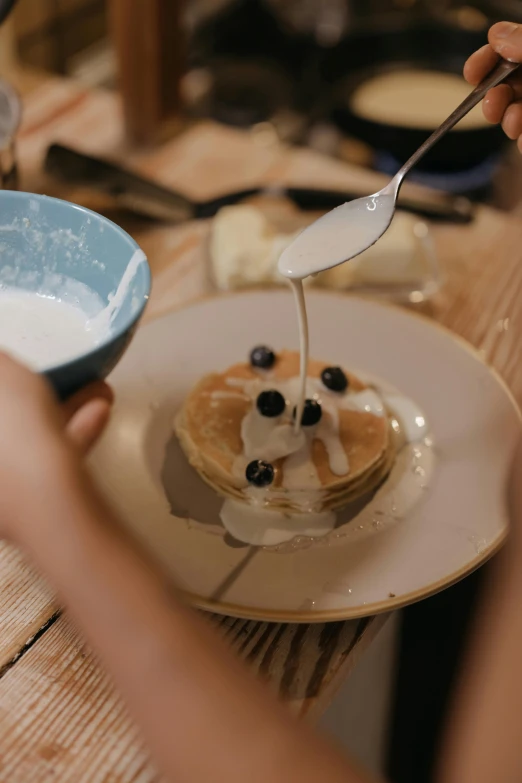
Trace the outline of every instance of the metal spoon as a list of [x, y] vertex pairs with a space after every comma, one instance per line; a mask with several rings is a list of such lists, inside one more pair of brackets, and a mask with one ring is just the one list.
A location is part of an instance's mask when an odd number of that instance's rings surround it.
[[402, 167], [390, 183], [380, 191], [370, 196], [349, 202], [328, 213], [302, 232], [282, 254], [279, 263], [279, 271], [286, 277], [303, 278], [329, 269], [355, 257], [373, 245], [387, 230], [394, 216], [398, 196], [405, 177], [433, 146], [482, 100], [490, 89], [500, 84], [519, 68], [520, 64], [501, 60], [491, 72], [425, 142]]

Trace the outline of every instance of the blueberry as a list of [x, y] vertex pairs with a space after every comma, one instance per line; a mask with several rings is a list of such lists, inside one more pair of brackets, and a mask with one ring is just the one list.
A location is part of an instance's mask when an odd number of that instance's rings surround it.
[[271, 369], [275, 363], [276, 359], [275, 353], [269, 348], [265, 346], [258, 346], [251, 351], [250, 358], [250, 362], [253, 367], [261, 369]]
[[344, 392], [348, 387], [348, 380], [343, 370], [339, 367], [329, 367], [324, 369], [321, 375], [321, 379], [325, 387], [334, 392]]
[[[321, 420], [322, 414], [322, 409], [320, 404], [316, 400], [310, 399], [306, 399], [305, 405], [301, 421], [302, 426], [312, 426], [317, 424]], [[297, 408], [294, 408], [294, 419], [297, 414]]]
[[280, 416], [285, 411], [286, 405], [285, 399], [281, 393], [275, 390], [261, 392], [257, 399], [257, 408], [262, 415], [266, 417], [273, 418]]
[[274, 479], [274, 469], [272, 465], [261, 460], [255, 460], [248, 465], [246, 471], [246, 477], [249, 483], [257, 487], [265, 487], [271, 485]]

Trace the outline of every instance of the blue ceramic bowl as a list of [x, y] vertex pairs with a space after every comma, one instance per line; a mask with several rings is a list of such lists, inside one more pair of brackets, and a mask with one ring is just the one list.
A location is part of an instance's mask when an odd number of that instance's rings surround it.
[[117, 225], [100, 215], [82, 207], [60, 200], [44, 196], [18, 192], [0, 191], [0, 285], [16, 286], [23, 289], [58, 296], [68, 295], [85, 286], [96, 294], [105, 306], [109, 303], [111, 295], [115, 293], [132, 258], [139, 252], [143, 260], [138, 266], [107, 333], [107, 338], [95, 349], [61, 365], [51, 367], [43, 371], [61, 398], [65, 398], [92, 381], [105, 378], [115, 366], [127, 347], [142, 315], [149, 296], [151, 280], [149, 266], [135, 241]]

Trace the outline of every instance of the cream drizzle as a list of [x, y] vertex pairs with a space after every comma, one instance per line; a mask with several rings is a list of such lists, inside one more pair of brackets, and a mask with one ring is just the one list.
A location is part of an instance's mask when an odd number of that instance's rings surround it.
[[[305, 395], [318, 401], [323, 409], [323, 415], [317, 426], [296, 430], [293, 423], [293, 410], [301, 392], [302, 378], [297, 377], [275, 382], [271, 378], [261, 377], [252, 380], [232, 377], [226, 380], [227, 385], [241, 392], [214, 391], [211, 395], [212, 400], [217, 402], [223, 399], [250, 399], [252, 404], [242, 422], [241, 433], [243, 452], [234, 462], [233, 473], [236, 478], [243, 479], [247, 465], [252, 461], [260, 459], [271, 463], [281, 459], [285, 459], [282, 480], [282, 488], [291, 493], [289, 500], [295, 506], [299, 505], [298, 493], [305, 487], [321, 491], [321, 484], [311, 454], [313, 440], [318, 438], [324, 445], [328, 456], [329, 468], [333, 474], [340, 477], [348, 475], [350, 468], [348, 456], [340, 438], [339, 415], [340, 410], [353, 410], [370, 413], [379, 417], [386, 417], [388, 408], [392, 410], [400, 422], [400, 428], [409, 442], [423, 438], [427, 433], [427, 424], [424, 416], [414, 403], [399, 395], [385, 395], [371, 388], [358, 392], [348, 391], [342, 394], [332, 392], [325, 388], [319, 379], [305, 377]], [[286, 399], [286, 409], [281, 416], [274, 418], [262, 416], [257, 409], [255, 402], [261, 392], [276, 387]]]
[[[323, 510], [324, 493], [311, 454], [312, 441], [316, 438], [322, 441], [327, 451], [330, 469], [334, 475], [343, 476], [349, 474], [349, 460], [340, 438], [339, 427], [339, 411], [352, 410], [370, 413], [378, 417], [391, 416], [398, 450], [411, 443], [421, 442], [427, 437], [429, 430], [425, 415], [413, 401], [395, 392], [382, 391], [376, 387], [357, 392], [347, 390], [343, 395], [326, 389], [319, 379], [306, 377], [305, 396], [319, 401], [323, 410], [323, 415], [318, 425], [301, 429], [296, 433], [292, 415], [301, 387], [300, 376], [276, 382], [265, 374], [253, 380], [231, 377], [226, 380], [227, 385], [236, 390], [232, 392], [216, 391], [210, 395], [216, 401], [229, 398], [250, 399], [252, 404], [242, 423], [243, 454], [235, 460], [233, 471], [236, 478], [244, 478], [246, 466], [255, 458], [271, 462], [285, 458], [281, 490], [270, 488], [270, 507], [266, 490], [247, 485], [243, 491], [246, 502], [226, 500], [220, 517], [227, 531], [237, 539], [256, 546], [275, 546], [299, 536], [313, 538], [325, 535], [335, 529], [336, 513]], [[254, 403], [261, 391], [274, 388], [281, 392], [287, 403], [285, 413], [274, 419], [262, 416]], [[273, 508], [280, 502], [300, 511], [283, 511]]]
[[[373, 413], [378, 416], [384, 416], [386, 412], [383, 401], [375, 391], [370, 389], [357, 393], [349, 392], [341, 395], [328, 391], [319, 379], [305, 377], [305, 396], [318, 400], [323, 410], [323, 415], [317, 426], [297, 430], [293, 423], [293, 412], [301, 393], [302, 380], [298, 376], [275, 383], [271, 379], [259, 378], [252, 380], [231, 377], [225, 382], [232, 387], [241, 389], [245, 396], [219, 391], [213, 392], [211, 398], [217, 401], [232, 395], [241, 399], [250, 398], [252, 405], [242, 422], [241, 435], [244, 448], [243, 453], [235, 462], [233, 472], [236, 477], [243, 477], [246, 466], [251, 460], [262, 459], [269, 462], [285, 458], [283, 486], [288, 489], [296, 489], [311, 484], [321, 486], [310, 454], [314, 438], [323, 442], [328, 455], [330, 471], [336, 476], [348, 475], [350, 467], [347, 454], [340, 439], [339, 424], [339, 410], [346, 409]], [[286, 410], [280, 417], [272, 418], [262, 416], [256, 408], [255, 402], [262, 391], [275, 388], [286, 398]]]
[[309, 355], [309, 330], [303, 284], [302, 279], [289, 279], [295, 298], [298, 316], [300, 347], [300, 381], [299, 394], [296, 413], [295, 428], [296, 432], [300, 432], [302, 418], [304, 410], [306, 397], [306, 386]]
[[[397, 439], [405, 443], [422, 439], [428, 432], [426, 419], [413, 402], [399, 395], [383, 396], [374, 388], [354, 393], [349, 389], [343, 394], [328, 391], [319, 380], [307, 378], [309, 355], [309, 330], [303, 284], [303, 278], [311, 272], [306, 255], [299, 255], [300, 246], [296, 243], [282, 256], [278, 268], [288, 280], [293, 290], [298, 316], [300, 351], [300, 376], [274, 384], [268, 372], [253, 381], [236, 378], [227, 378], [227, 384], [243, 391], [252, 402], [251, 408], [243, 420], [241, 430], [244, 453], [234, 461], [233, 472], [237, 478], [244, 478], [247, 465], [258, 458], [271, 463], [284, 458], [281, 497], [294, 508], [302, 508], [305, 514], [285, 513], [267, 507], [267, 491], [248, 486], [243, 490], [249, 505], [230, 500], [225, 501], [221, 515], [222, 522], [233, 536], [252, 545], [272, 545], [293, 539], [296, 535], [315, 536], [324, 535], [335, 527], [336, 514], [321, 510], [324, 494], [311, 451], [315, 437], [325, 445], [331, 472], [340, 477], [348, 475], [350, 470], [349, 460], [340, 437], [340, 410], [359, 410], [383, 418], [391, 409], [397, 419], [391, 423]], [[261, 391], [274, 388], [282, 393], [286, 401], [286, 409], [281, 416], [274, 418], [264, 417], [258, 412], [255, 402]], [[316, 426], [303, 428], [301, 423], [306, 399], [315, 399], [322, 406], [322, 417]], [[353, 241], [367, 243], [375, 223], [365, 212], [363, 226]], [[331, 215], [323, 220], [326, 235], [331, 236]], [[270, 488], [270, 504], [276, 503], [279, 492]], [[346, 258], [361, 251], [358, 247]], [[291, 415], [296, 408], [295, 422]], [[376, 202], [372, 211], [378, 211]]]
[[[303, 285], [304, 278], [355, 256], [376, 241], [390, 223], [394, 204], [391, 195], [379, 195], [347, 204], [327, 215], [303, 232], [281, 256], [278, 266], [280, 273], [288, 279], [293, 291], [298, 314], [300, 353], [300, 378], [277, 383], [277, 388], [286, 398], [286, 411], [276, 420], [260, 416], [254, 401], [263, 389], [263, 381], [246, 382], [242, 388], [254, 403], [242, 423], [243, 454], [235, 461], [234, 472], [242, 477], [249, 462], [255, 459], [270, 461], [285, 458], [282, 483], [284, 489], [293, 494], [292, 505], [299, 501], [303, 487], [309, 487], [321, 497], [321, 486], [311, 454], [313, 438], [321, 440], [326, 448], [330, 469], [337, 476], [349, 475], [350, 465], [340, 438], [339, 425], [339, 410], [344, 408], [366, 411], [380, 417], [388, 415], [386, 401], [374, 390], [368, 389], [361, 393], [331, 394], [316, 380], [307, 378], [309, 354], [309, 331]], [[303, 533], [298, 528], [296, 514], [286, 515], [266, 508], [267, 491], [262, 490], [260, 495], [250, 487], [245, 493], [247, 497], [264, 498], [260, 504], [247, 506], [229, 500], [225, 502], [221, 516], [225, 527], [237, 538], [255, 545], [272, 543], [277, 528], [278, 543]], [[400, 396], [389, 400], [389, 408], [395, 408], [396, 421], [392, 425], [394, 432], [405, 441], [420, 439], [427, 431], [426, 419], [413, 403]], [[301, 423], [307, 395], [321, 403], [323, 416], [316, 426], [303, 428]], [[318, 519], [309, 517], [305, 523], [312, 528], [316, 524], [323, 530], [322, 535], [335, 527], [335, 515], [322, 511]], [[230, 379], [230, 385], [239, 385], [239, 379]], [[296, 408], [295, 423], [291, 417], [294, 404]]]

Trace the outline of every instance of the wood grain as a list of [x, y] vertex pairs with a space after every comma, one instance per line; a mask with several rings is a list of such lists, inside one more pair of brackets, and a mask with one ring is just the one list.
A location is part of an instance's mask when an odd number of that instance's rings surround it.
[[164, 121], [180, 108], [180, 82], [184, 67], [183, 25], [181, 19], [183, 0], [112, 0], [109, 2], [112, 34], [117, 52], [120, 87], [123, 98], [127, 134], [132, 141], [138, 144], [148, 144], [156, 139]]
[[[129, 719], [106, 679], [63, 618], [57, 617], [51, 594], [11, 548], [2, 545], [0, 555], [0, 781], [151, 781], [156, 779]], [[120, 103], [112, 94], [91, 92], [65, 81], [51, 80], [29, 94], [19, 148], [25, 187], [69, 197], [95, 207], [100, 200], [88, 193], [66, 191], [43, 177], [40, 166], [46, 145], [57, 139], [95, 153], [121, 157], [127, 164], [201, 199], [221, 191], [260, 182], [287, 182], [375, 190], [382, 181], [377, 175], [331, 161], [307, 150], [291, 151], [279, 146], [262, 146], [249, 134], [204, 123], [176, 141], [153, 151], [132, 152], [124, 143]], [[522, 298], [522, 247], [518, 216], [506, 216], [484, 207], [473, 227], [435, 227], [434, 238], [447, 280], [431, 310], [431, 316], [471, 341], [499, 371], [522, 403], [522, 369], [519, 359]], [[210, 618], [238, 652], [299, 715], [315, 718], [324, 708], [379, 629], [384, 618], [330, 625], [300, 626], [270, 625], [217, 617]], [[175, 227], [139, 222], [101, 202], [101, 208], [136, 236], [150, 257], [155, 283], [148, 318], [195, 298], [212, 289], [205, 262], [209, 225], [204, 223]]]
[[114, 781], [154, 781], [155, 775], [150, 769], [146, 772], [147, 760], [131, 723], [121, 703], [115, 696], [107, 679], [99, 668], [92, 665], [73, 632], [63, 620], [59, 620], [45, 633], [45, 643], [40, 640], [1, 678], [2, 696], [0, 707], [0, 780], [15, 782], [66, 781], [88, 783]]
[[19, 552], [9, 545], [0, 543], [0, 671], [14, 659], [30, 638], [36, 635], [56, 609], [52, 594], [43, 580], [39, 579], [25, 562]]
[[[109, 680], [88, 653], [67, 621], [60, 617], [47, 631], [0, 680], [0, 779], [14, 783], [39, 783], [44, 781], [86, 783], [151, 783], [157, 778], [132, 722]], [[311, 708], [319, 706], [318, 694], [324, 699], [327, 693], [338, 685], [335, 681], [341, 671], [346, 676], [346, 661], [352, 668], [358, 659], [360, 642], [365, 634], [375, 634], [385, 620], [363, 620], [356, 623], [335, 623], [325, 626], [287, 626], [208, 617], [234, 648], [281, 696], [296, 714], [309, 716]]]

